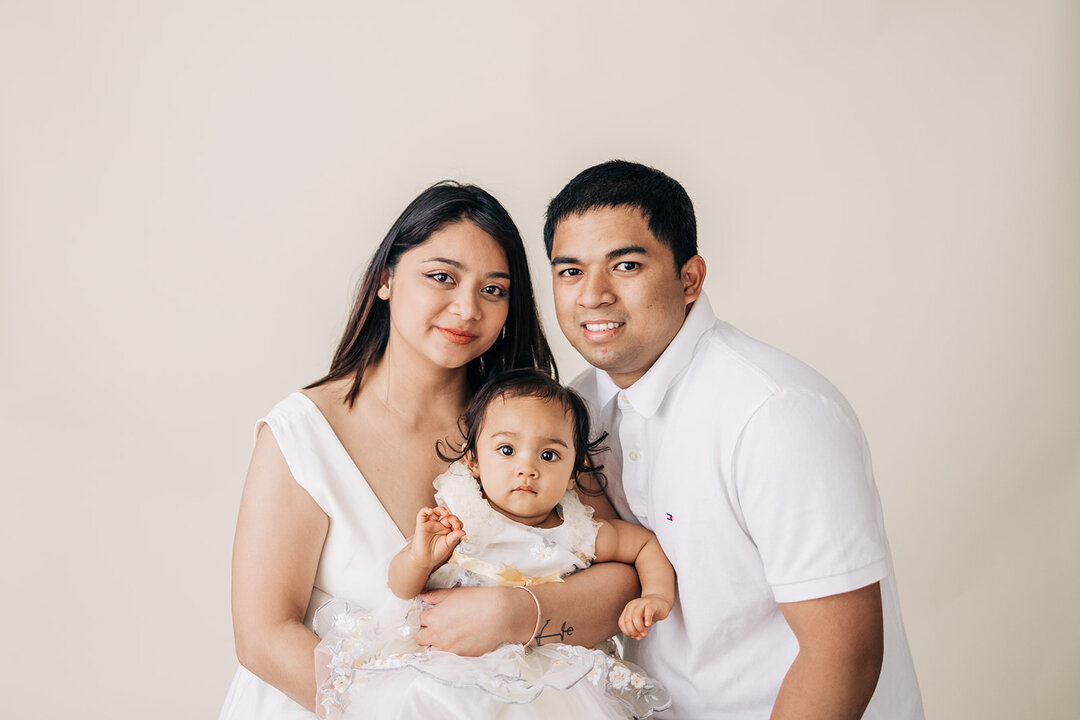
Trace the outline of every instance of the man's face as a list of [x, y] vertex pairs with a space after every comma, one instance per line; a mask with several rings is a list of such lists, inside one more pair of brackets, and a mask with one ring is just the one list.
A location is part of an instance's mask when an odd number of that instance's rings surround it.
[[551, 252], [555, 306], [560, 327], [570, 342], [590, 364], [607, 372], [618, 387], [628, 387], [646, 373], [680, 329], [689, 304], [700, 294], [700, 278], [687, 278], [687, 269], [699, 262], [700, 258], [688, 262], [681, 273], [676, 271], [672, 251], [653, 236], [640, 210], [630, 205], [596, 209], [563, 219], [554, 230]]

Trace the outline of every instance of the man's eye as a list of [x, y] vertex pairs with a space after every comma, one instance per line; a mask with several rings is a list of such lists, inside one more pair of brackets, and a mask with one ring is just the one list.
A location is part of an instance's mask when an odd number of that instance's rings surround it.
[[506, 445], [501, 445], [497, 448], [497, 452], [505, 456], [511, 456], [514, 454], [514, 450], [512, 446]]
[[559, 459], [559, 455], [555, 451], [549, 450], [544, 450], [540, 455], [541, 459], [547, 462], [551, 462], [555, 461]]
[[632, 271], [637, 269], [641, 266], [639, 262], [631, 261], [625, 261], [618, 263], [615, 267], [616, 270], [627, 271]]
[[566, 268], [559, 271], [557, 275], [564, 277], [574, 277], [578, 276], [582, 274], [581, 270], [577, 268]]

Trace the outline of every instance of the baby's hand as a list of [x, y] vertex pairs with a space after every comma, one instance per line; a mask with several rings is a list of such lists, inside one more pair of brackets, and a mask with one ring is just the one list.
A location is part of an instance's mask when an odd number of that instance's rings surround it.
[[647, 595], [631, 601], [626, 605], [619, 619], [619, 628], [626, 635], [632, 638], [640, 640], [646, 636], [649, 627], [655, 622], [665, 619], [670, 611], [672, 604], [661, 596], [655, 595]]
[[429, 567], [436, 567], [447, 560], [458, 543], [465, 535], [461, 521], [444, 506], [433, 508], [423, 507], [417, 514], [415, 532], [410, 544], [412, 554], [415, 560]]

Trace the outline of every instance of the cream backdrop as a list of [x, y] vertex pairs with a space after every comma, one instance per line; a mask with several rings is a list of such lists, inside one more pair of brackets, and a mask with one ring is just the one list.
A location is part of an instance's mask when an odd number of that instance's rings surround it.
[[255, 420], [283, 395], [323, 373], [337, 340], [360, 269], [399, 211], [426, 184], [446, 177], [481, 183], [504, 201], [526, 238], [548, 328], [566, 377], [584, 366], [556, 329], [541, 240], [544, 204], [577, 170], [617, 156], [656, 165], [683, 182], [696, 203], [712, 301], [721, 317], [811, 363], [840, 387], [857, 410], [872, 444], [910, 641], [931, 718], [1073, 718], [1080, 712], [1080, 571], [1080, 411], [1080, 4], [1066, 0], [764, 3], [516, 2], [64, 2], [1, 0], [0, 7], [0, 430], [3, 463], [0, 715], [6, 718], [215, 718], [235, 665], [229, 617], [229, 558], [233, 526]]

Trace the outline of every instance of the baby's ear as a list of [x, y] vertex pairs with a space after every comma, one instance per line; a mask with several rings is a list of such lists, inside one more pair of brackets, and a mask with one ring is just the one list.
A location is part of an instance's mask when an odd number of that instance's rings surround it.
[[567, 491], [572, 490], [575, 486], [577, 482], [577, 475], [575, 474], [570, 476], [567, 486]]
[[465, 459], [467, 466], [475, 479], [479, 479], [479, 473], [478, 464], [475, 452], [471, 450], [466, 453]]

